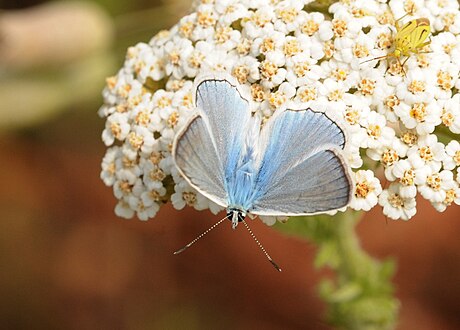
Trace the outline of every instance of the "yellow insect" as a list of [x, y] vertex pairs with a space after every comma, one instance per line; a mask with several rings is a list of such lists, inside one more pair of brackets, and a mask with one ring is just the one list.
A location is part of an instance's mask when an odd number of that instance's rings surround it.
[[[401, 26], [399, 23], [407, 14], [395, 21], [396, 33], [394, 40], [394, 48], [393, 52], [386, 55], [368, 60], [361, 63], [365, 63], [374, 60], [378, 60], [386, 58], [388, 63], [389, 58], [395, 57], [405, 75], [404, 65], [412, 54], [419, 54], [423, 48], [431, 43], [429, 36], [431, 32], [430, 23], [429, 19], [423, 18], [414, 19]], [[400, 58], [404, 56], [407, 58], [401, 63]], [[387, 65], [388, 69], [389, 65]]]

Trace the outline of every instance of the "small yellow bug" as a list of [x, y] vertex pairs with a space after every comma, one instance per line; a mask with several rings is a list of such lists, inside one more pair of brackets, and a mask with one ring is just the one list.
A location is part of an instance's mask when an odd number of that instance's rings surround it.
[[[396, 33], [394, 40], [394, 51], [391, 53], [384, 56], [378, 57], [362, 62], [361, 64], [374, 60], [378, 60], [386, 58], [387, 62], [390, 57], [395, 57], [405, 75], [404, 66], [411, 54], [418, 54], [422, 48], [431, 43], [429, 36], [431, 32], [430, 23], [429, 19], [423, 18], [414, 19], [401, 26], [399, 23], [407, 14], [395, 21]], [[401, 64], [400, 58], [404, 56], [407, 57]]]

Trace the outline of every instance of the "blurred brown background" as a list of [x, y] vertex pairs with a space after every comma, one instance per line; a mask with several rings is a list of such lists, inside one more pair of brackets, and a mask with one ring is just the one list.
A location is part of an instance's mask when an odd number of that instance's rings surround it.
[[[0, 329], [329, 329], [321, 320], [324, 307], [314, 291], [320, 277], [328, 274], [313, 269], [314, 246], [298, 239], [287, 237], [257, 221], [251, 224], [259, 239], [283, 269], [282, 273], [275, 272], [247, 233], [242, 228], [233, 233], [229, 225], [220, 227], [194, 247], [177, 256], [171, 254], [219, 219], [207, 212], [177, 211], [167, 204], [155, 219], [146, 222], [118, 219], [113, 213], [115, 198], [99, 179], [100, 162], [105, 150], [99, 136], [104, 124], [96, 115], [105, 76], [113, 74], [122, 63], [126, 47], [139, 41], [146, 41], [161, 28], [169, 28], [187, 7], [187, 1], [100, 0], [89, 2], [72, 2], [73, 6], [81, 3], [94, 24], [92, 38], [85, 38], [85, 29], [73, 14], [65, 19], [66, 24], [56, 23], [58, 36], [36, 28], [30, 42], [37, 42], [46, 36], [54, 42], [59, 41], [69, 50], [68, 39], [81, 40], [71, 54], [55, 58], [35, 54], [27, 60], [6, 54], [20, 46], [8, 43], [8, 36], [0, 34], [0, 294]], [[420, 199], [419, 214], [409, 222], [386, 221], [377, 207], [358, 227], [365, 249], [378, 258], [393, 256], [399, 261], [395, 284], [402, 305], [399, 329], [460, 329], [460, 208], [454, 205], [441, 215]], [[41, 2], [34, 0], [0, 2], [0, 33], [11, 28], [4, 23], [19, 19], [8, 10], [24, 8]], [[34, 19], [13, 12], [30, 24]]]

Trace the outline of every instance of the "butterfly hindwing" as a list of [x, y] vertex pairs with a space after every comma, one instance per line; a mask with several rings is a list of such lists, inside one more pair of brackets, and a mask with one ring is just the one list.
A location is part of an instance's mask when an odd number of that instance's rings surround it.
[[350, 202], [351, 182], [345, 164], [337, 149], [331, 149], [321, 150], [291, 169], [285, 174], [284, 179], [276, 184], [271, 183], [267, 186], [268, 190], [258, 199], [254, 201], [253, 206], [252, 213], [262, 215], [307, 215], [335, 210], [345, 206]]
[[176, 165], [182, 175], [190, 184], [204, 195], [219, 205], [227, 207], [227, 196], [224, 187], [224, 174], [221, 168], [220, 158], [218, 156], [216, 147], [204, 118], [199, 115], [195, 115], [178, 135], [175, 141], [172, 154]]
[[335, 210], [347, 205], [350, 201], [351, 187], [351, 181], [348, 168], [340, 153], [345, 144], [345, 136], [341, 128], [332, 120], [323, 113], [308, 110], [286, 110], [273, 117], [262, 132], [262, 154], [253, 200], [252, 213], [263, 215], [303, 215]]

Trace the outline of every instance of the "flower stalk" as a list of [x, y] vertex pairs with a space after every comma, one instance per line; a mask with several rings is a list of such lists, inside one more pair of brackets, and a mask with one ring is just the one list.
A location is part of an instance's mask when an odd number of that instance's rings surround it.
[[313, 218], [292, 218], [288, 224], [277, 225], [278, 229], [310, 240], [318, 247], [314, 265], [318, 268], [328, 268], [334, 271], [336, 277], [322, 280], [319, 285], [319, 295], [327, 305], [327, 313], [326, 318], [330, 323], [338, 328], [362, 330], [360, 329], [394, 329], [399, 309], [399, 302], [393, 295], [394, 290], [391, 281], [394, 270], [394, 264], [392, 260], [379, 261], [373, 258], [362, 249], [355, 228], [364, 213], [350, 212], [340, 213], [332, 217], [328, 216], [317, 216]]

